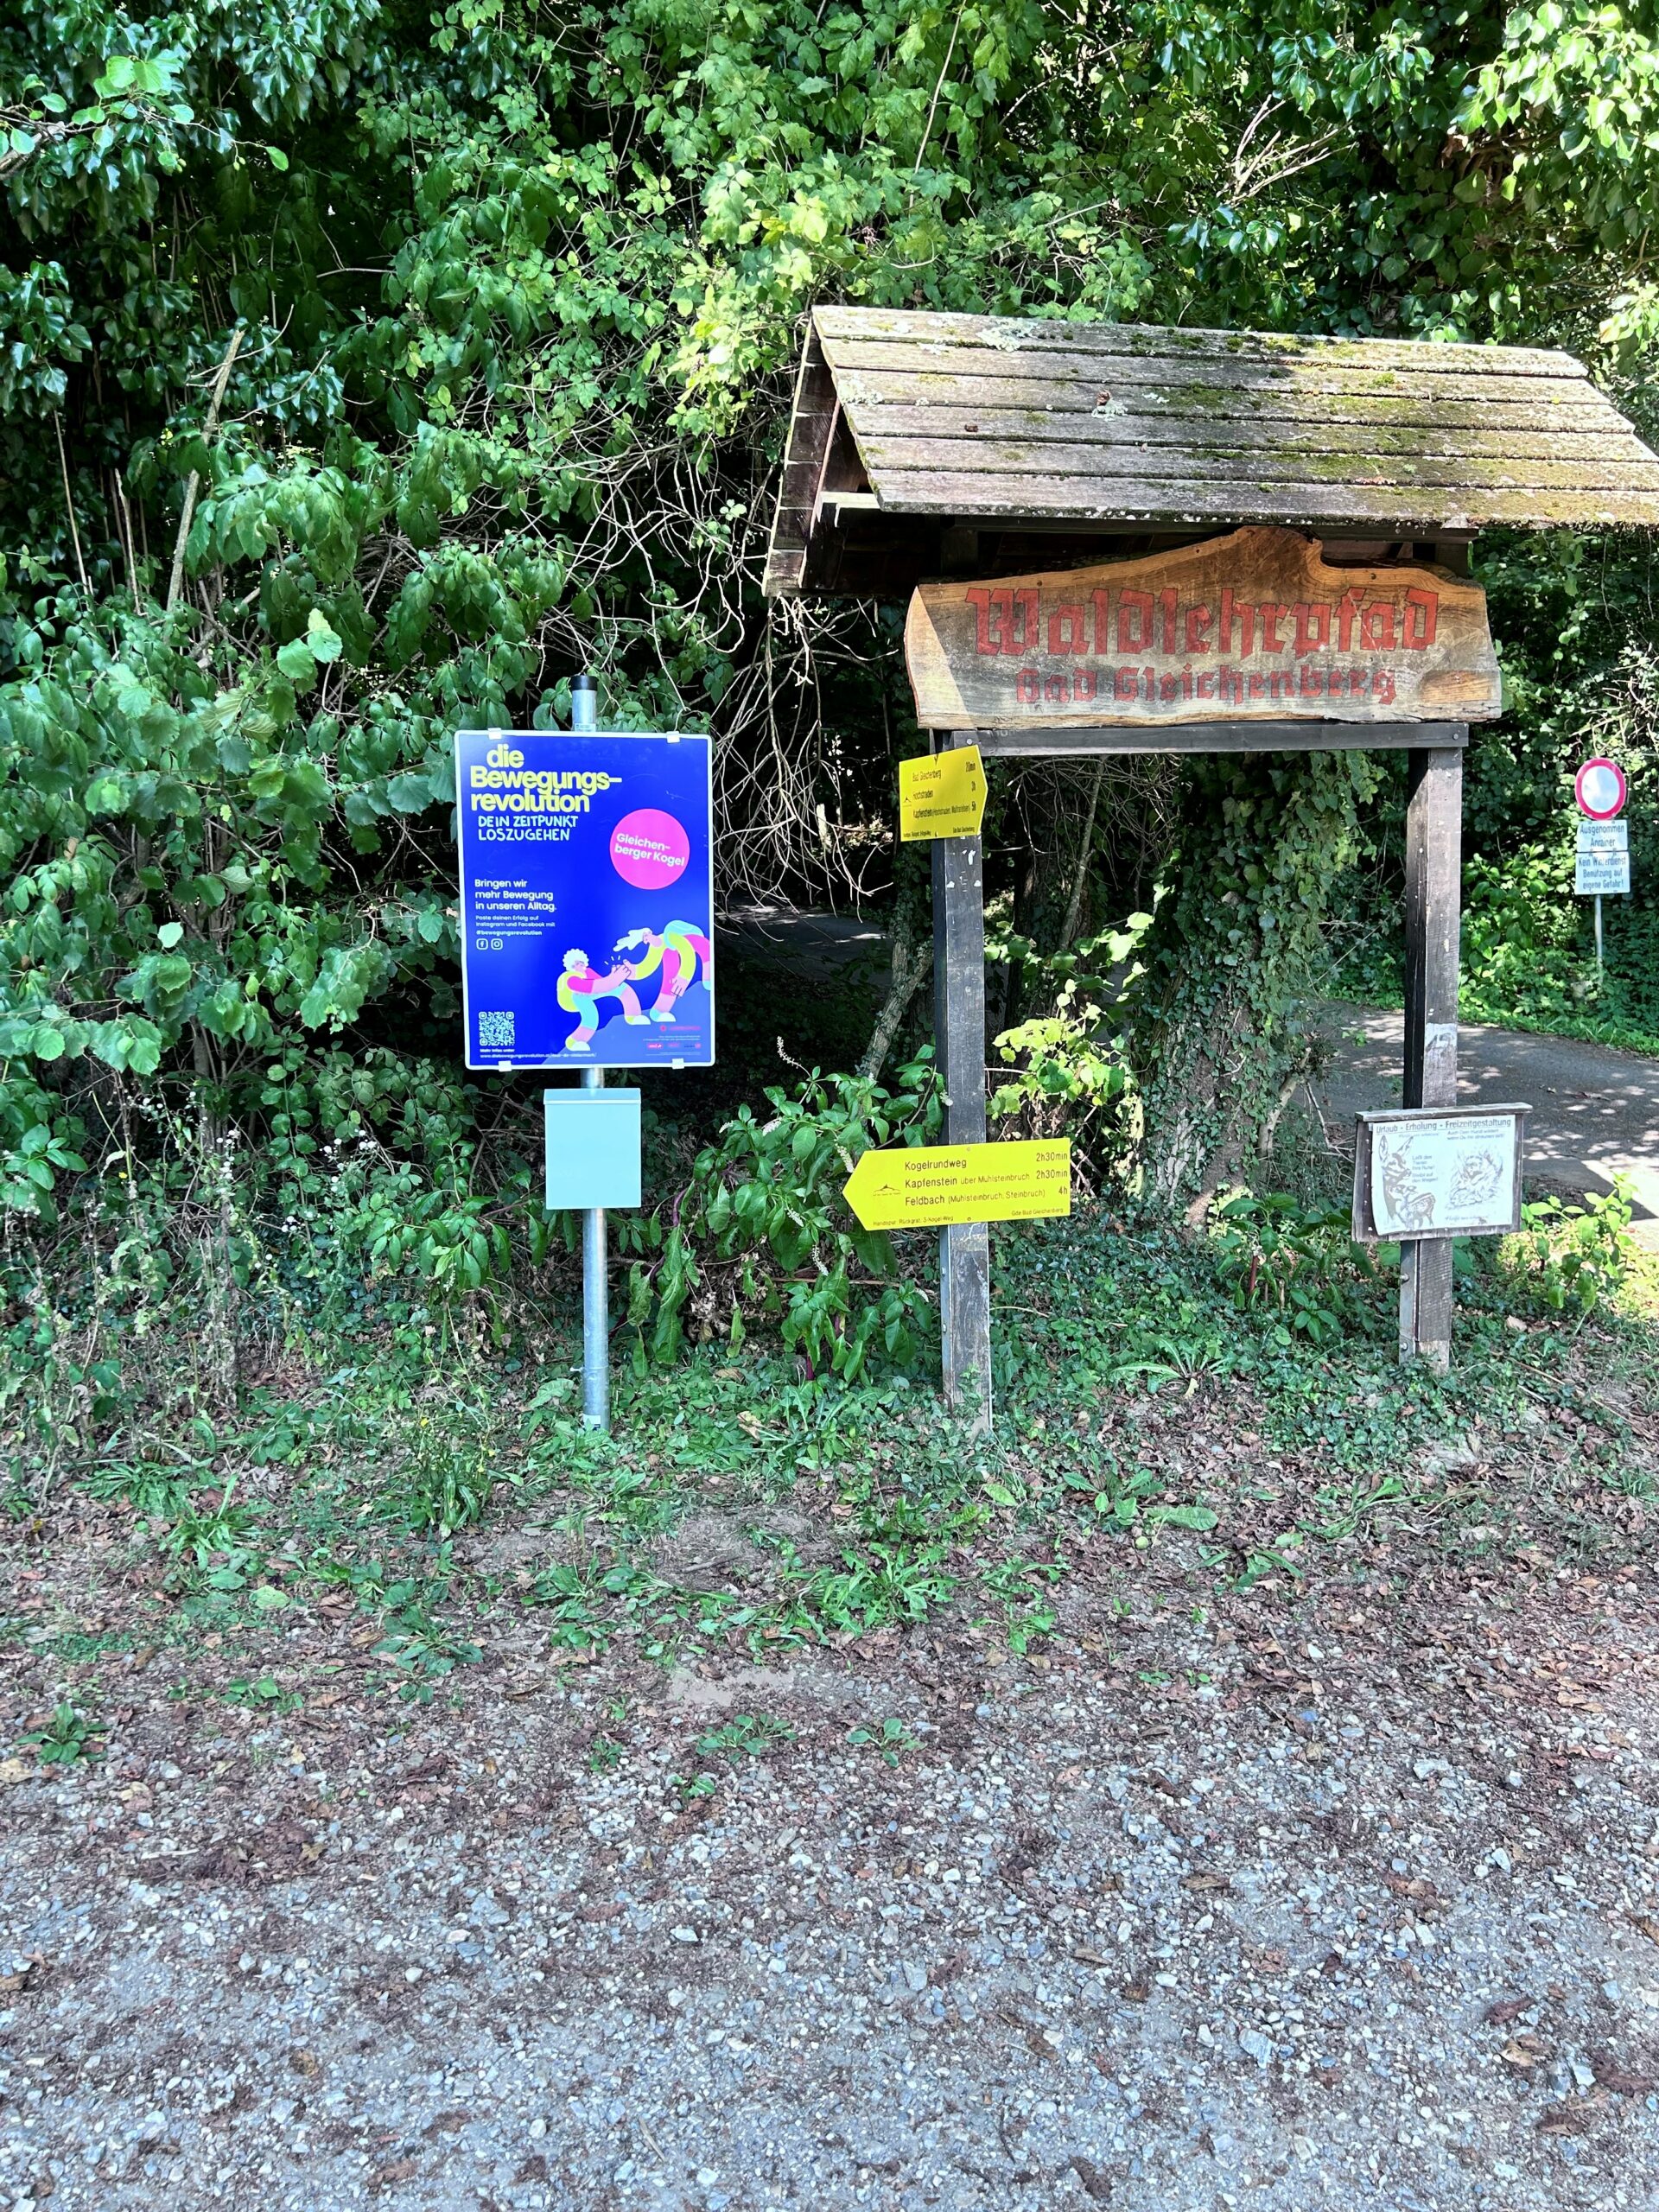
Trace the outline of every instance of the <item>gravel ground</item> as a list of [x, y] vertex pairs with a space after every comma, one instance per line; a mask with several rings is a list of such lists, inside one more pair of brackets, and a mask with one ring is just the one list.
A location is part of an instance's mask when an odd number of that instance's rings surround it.
[[[168, 1702], [141, 1656], [116, 1688], [108, 1758], [43, 1779], [22, 1759], [3, 1765], [1, 2204], [64, 2212], [124, 2208], [679, 2208], [1325, 2207], [1652, 2207], [1659, 2193], [1659, 1808], [1655, 1802], [1655, 1581], [1643, 1567], [1609, 1573], [1351, 1569], [1300, 1596], [1229, 1597], [1163, 1554], [1128, 1580], [1080, 1573], [1046, 1662], [1012, 1658], [970, 1631], [879, 1638], [760, 1670], [731, 1657], [674, 1673], [616, 1658], [578, 1668], [520, 1653], [474, 1669], [459, 1706], [394, 1710], [353, 1695], [353, 1620], [330, 1623], [336, 1684], [287, 1719]], [[687, 1802], [699, 1734], [741, 1713], [788, 1721], [796, 1734]], [[850, 1734], [902, 1722], [896, 1767]]]

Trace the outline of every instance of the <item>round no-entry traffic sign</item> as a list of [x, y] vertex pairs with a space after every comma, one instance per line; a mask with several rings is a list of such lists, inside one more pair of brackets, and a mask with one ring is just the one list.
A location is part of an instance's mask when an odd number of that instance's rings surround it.
[[1575, 777], [1575, 797], [1581, 813], [1594, 820], [1611, 820], [1625, 807], [1628, 785], [1623, 770], [1611, 759], [1598, 756], [1583, 763]]

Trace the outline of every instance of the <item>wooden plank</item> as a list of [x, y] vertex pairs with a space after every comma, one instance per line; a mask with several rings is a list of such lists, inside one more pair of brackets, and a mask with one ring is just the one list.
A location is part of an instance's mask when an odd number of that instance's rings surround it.
[[[1413, 749], [1408, 759], [1405, 899], [1405, 1035], [1402, 1103], [1406, 1107], [1455, 1106], [1457, 1100], [1462, 752], [1457, 748]], [[1421, 1357], [1442, 1373], [1449, 1363], [1452, 1331], [1452, 1239], [1437, 1237], [1403, 1244], [1401, 1301], [1401, 1358]]]
[[1046, 410], [1081, 412], [1122, 423], [1127, 435], [1139, 419], [1190, 419], [1198, 423], [1274, 421], [1411, 427], [1508, 429], [1567, 437], [1579, 429], [1606, 435], [1630, 428], [1616, 410], [1591, 386], [1580, 387], [1574, 398], [1511, 401], [1491, 397], [1370, 396], [1271, 386], [1243, 394], [1195, 385], [1133, 388], [1120, 394], [1109, 385], [1051, 377], [1029, 382], [1009, 376], [960, 375], [941, 372], [900, 375], [866, 369], [837, 374], [837, 389], [851, 416], [868, 406], [1041, 407]]
[[[940, 1036], [938, 1063], [944, 1093], [944, 1143], [956, 1144], [986, 1142], [982, 844], [978, 836], [934, 840], [931, 850], [937, 931], [943, 931], [947, 958], [935, 973]], [[950, 734], [950, 746], [972, 744], [974, 734], [965, 731]]]
[[1466, 532], [1491, 524], [1649, 526], [1659, 523], [1659, 496], [1636, 492], [1484, 491], [1463, 496], [1360, 486], [1286, 487], [1268, 483], [1174, 486], [1127, 479], [1113, 484], [963, 472], [887, 472], [875, 486], [884, 512], [979, 518], [1050, 517], [1086, 521], [1287, 524], [1304, 526], [1388, 524], [1395, 535], [1433, 536], [1443, 530]]
[[1406, 853], [1405, 1065], [1402, 1104], [1408, 1108], [1456, 1105], [1460, 887], [1460, 822], [1462, 760], [1460, 750], [1424, 745], [1414, 753], [1408, 767]]
[[1293, 530], [1255, 528], [1134, 559], [982, 582], [925, 582], [916, 589], [907, 615], [904, 644], [918, 723], [933, 728], [1164, 726], [1190, 722], [1485, 719], [1500, 712], [1501, 686], [1480, 588], [1430, 565], [1327, 565], [1319, 545]]
[[1099, 368], [1058, 352], [1027, 348], [1015, 354], [985, 349], [941, 349], [919, 344], [852, 342], [826, 343], [826, 357], [837, 378], [866, 372], [911, 375], [968, 375], [1017, 385], [1045, 380], [1077, 381], [1080, 373], [1115, 397], [1163, 391], [1174, 400], [1186, 389], [1219, 397], [1268, 390], [1387, 397], [1496, 399], [1530, 405], [1606, 404], [1582, 372], [1573, 377], [1511, 377], [1498, 373], [1475, 374], [1465, 369], [1374, 369], [1333, 362], [1148, 360], [1127, 357]]
[[[1185, 416], [1097, 415], [1087, 392], [1073, 406], [979, 408], [915, 402], [858, 404], [849, 408], [849, 418], [861, 444], [874, 439], [920, 435], [938, 439], [974, 439], [981, 444], [1019, 440], [1135, 449], [1176, 448], [1184, 455], [1307, 454], [1311, 442], [1303, 422], [1255, 414], [1199, 423]], [[1629, 428], [1614, 420], [1610, 429], [1549, 432], [1479, 429], [1463, 424], [1320, 422], [1316, 449], [1327, 457], [1401, 454], [1421, 460], [1462, 459], [1605, 462], [1655, 464], [1656, 457]]]
[[1022, 351], [1030, 344], [1075, 353], [1159, 358], [1300, 359], [1341, 356], [1384, 366], [1414, 366], [1426, 357], [1492, 362], [1508, 372], [1558, 376], [1585, 373], [1576, 359], [1560, 350], [1341, 337], [1076, 321], [1042, 317], [1004, 318], [929, 311], [822, 306], [815, 310], [815, 324], [827, 340], [883, 340]]
[[834, 380], [815, 333], [809, 330], [799, 366], [782, 480], [763, 575], [763, 595], [771, 597], [798, 588], [804, 569], [817, 490], [839, 407]]
[[[935, 945], [936, 1053], [945, 1097], [944, 1141], [950, 1145], [986, 1141], [985, 1033], [985, 963], [982, 840], [975, 836], [937, 840], [931, 849]], [[950, 1227], [940, 1232], [941, 1328], [944, 1381], [947, 1405], [967, 1417], [975, 1430], [988, 1429], [992, 1416], [989, 1256], [987, 1227], [980, 1223]]]
[[[810, 544], [824, 537], [816, 569], [834, 589], [899, 586], [928, 556], [915, 531], [933, 517], [960, 529], [1020, 524], [1034, 534], [1076, 527], [1198, 531], [1231, 523], [1288, 524], [1400, 540], [1467, 537], [1487, 524], [1659, 525], [1659, 461], [1569, 354], [1548, 349], [1484, 347], [851, 308], [816, 310], [803, 354], [782, 491], [764, 579], [767, 594], [802, 588]], [[843, 548], [842, 503], [826, 499], [821, 533], [810, 505], [814, 491], [863, 493], [865, 471], [887, 516], [918, 518], [910, 533], [866, 520]], [[824, 474], [836, 396], [854, 469]]]
[[1504, 491], [1543, 489], [1659, 492], [1659, 461], [1643, 455], [1622, 463], [1389, 456], [1387, 461], [1346, 453], [1261, 451], [1245, 456], [1191, 452], [1178, 447], [1135, 447], [1096, 442], [1010, 440], [865, 434], [857, 443], [871, 480], [890, 472], [1031, 475], [1050, 471], [1075, 481], [1130, 477], [1176, 487], [1198, 481], [1312, 486], [1333, 484]]
[[1059, 728], [984, 729], [972, 734], [985, 758], [1077, 757], [1346, 750], [1402, 751], [1466, 745], [1466, 725], [1418, 721], [1345, 722], [1272, 720], [1168, 724], [1141, 728]]

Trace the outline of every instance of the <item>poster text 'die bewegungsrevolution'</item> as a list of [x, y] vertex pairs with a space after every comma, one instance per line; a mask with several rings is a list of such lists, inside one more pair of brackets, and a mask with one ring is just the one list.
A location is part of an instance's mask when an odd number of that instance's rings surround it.
[[473, 1068], [707, 1065], [714, 1060], [710, 740], [700, 735], [461, 732], [456, 741], [466, 1063]]

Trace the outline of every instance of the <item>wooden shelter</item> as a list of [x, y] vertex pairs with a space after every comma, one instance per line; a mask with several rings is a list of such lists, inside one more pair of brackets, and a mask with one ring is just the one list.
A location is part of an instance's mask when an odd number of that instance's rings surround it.
[[1485, 525], [1659, 524], [1659, 462], [1571, 356], [1555, 351], [1199, 331], [826, 307], [815, 312], [804, 349], [766, 575], [766, 593], [896, 596], [925, 575], [1059, 563], [1068, 544], [1084, 559], [1126, 533], [1165, 544], [1251, 521], [1317, 530], [1325, 541], [1433, 544], [1442, 561]]
[[[1462, 760], [1470, 722], [1499, 712], [1500, 688], [1468, 548], [1482, 526], [1659, 525], [1659, 461], [1572, 357], [1562, 352], [822, 308], [806, 335], [765, 581], [766, 593], [894, 597], [914, 590], [906, 642], [919, 716], [937, 747], [976, 743], [985, 755], [1386, 747], [1408, 751], [1406, 1105], [1455, 1104]], [[950, 1143], [985, 1137], [982, 861], [977, 837], [934, 844], [937, 1029]], [[947, 1393], [989, 1407], [988, 1257], [983, 1226], [944, 1231], [942, 1304]], [[1403, 1249], [1401, 1350], [1445, 1363], [1451, 1332], [1451, 1242], [1431, 1236]]]

